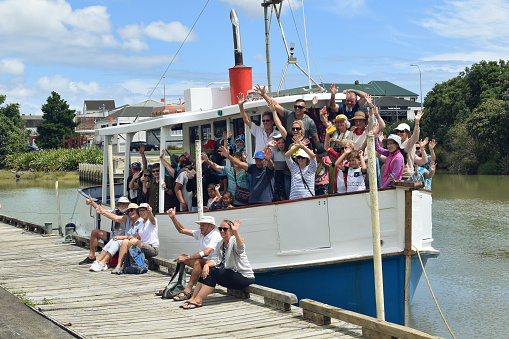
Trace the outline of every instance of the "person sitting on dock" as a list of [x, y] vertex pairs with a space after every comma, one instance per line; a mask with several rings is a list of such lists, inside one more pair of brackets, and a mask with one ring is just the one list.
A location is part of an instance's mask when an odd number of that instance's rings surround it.
[[[99, 229], [93, 229], [90, 236], [90, 249], [89, 256], [80, 262], [79, 261], [79, 265], [85, 265], [94, 263], [96, 259], [95, 254], [99, 239], [103, 240], [105, 244], [112, 238], [118, 235], [124, 235], [126, 226], [124, 222], [120, 222], [112, 221], [111, 232]], [[127, 198], [122, 196], [118, 199], [117, 204], [117, 209], [109, 212], [113, 214], [119, 216], [124, 216], [130, 202]], [[99, 206], [90, 196], [86, 201], [86, 205], [92, 205], [96, 210]]]
[[159, 240], [158, 235], [158, 227], [157, 220], [152, 213], [152, 209], [148, 203], [141, 203], [138, 209], [139, 214], [143, 221], [142, 222], [137, 229], [137, 236], [130, 236], [126, 239], [123, 239], [119, 252], [117, 267], [110, 272], [113, 274], [122, 274], [122, 266], [126, 255], [129, 248], [134, 245], [138, 245], [141, 249], [147, 259], [158, 255]]
[[192, 309], [201, 307], [203, 301], [214, 289], [216, 284], [233, 289], [242, 289], [255, 282], [255, 277], [245, 251], [245, 245], [239, 233], [239, 229], [241, 222], [237, 219], [234, 223], [228, 220], [224, 220], [219, 228], [222, 239], [217, 245], [210, 259], [206, 261], [201, 271], [201, 276], [191, 298], [180, 307], [186, 309]]
[[238, 166], [243, 169], [249, 174], [251, 174], [251, 186], [248, 204], [251, 205], [256, 204], [269, 203], [273, 201], [274, 173], [274, 164], [271, 158], [273, 153], [271, 148], [267, 147], [262, 151], [257, 152], [254, 157], [256, 164], [248, 164], [234, 157], [232, 157], [226, 149], [222, 147], [222, 155], [226, 157], [233, 164]]
[[[342, 92], [347, 95], [346, 96], [345, 104], [341, 103], [336, 103], [335, 96], [338, 92], [338, 88], [332, 83], [330, 88], [331, 96], [329, 105], [331, 110], [337, 114], [342, 114], [346, 115], [348, 119], [353, 118], [356, 111], [362, 106], [366, 103], [367, 94], [363, 91], [352, 89], [346, 89]], [[357, 100], [357, 96], [361, 97]]]
[[[192, 288], [200, 276], [202, 270], [202, 266], [210, 259], [219, 242], [221, 241], [221, 237], [219, 233], [216, 229], [215, 218], [210, 216], [204, 216], [196, 222], [199, 226], [200, 230], [191, 230], [184, 227], [176, 218], [176, 209], [169, 209], [167, 213], [179, 233], [185, 235], [194, 237], [200, 244], [200, 251], [191, 255], [183, 254], [176, 258], [177, 261], [193, 268], [189, 281], [184, 290], [172, 299], [179, 301], [190, 299], [192, 295]], [[161, 296], [164, 289], [155, 294]]]
[[96, 261], [91, 265], [90, 270], [97, 272], [107, 269], [107, 265], [112, 257], [118, 252], [122, 244], [123, 240], [127, 239], [130, 237], [135, 237], [139, 226], [144, 221], [140, 217], [137, 210], [139, 206], [134, 203], [130, 203], [126, 212], [127, 215], [120, 216], [106, 211], [100, 206], [96, 209], [98, 213], [116, 222], [123, 223], [125, 224], [125, 235], [115, 235], [104, 247]]
[[301, 99], [297, 99], [294, 104], [294, 111], [287, 110], [266, 94], [265, 86], [262, 87], [258, 85], [255, 86], [256, 93], [262, 96], [270, 106], [271, 103], [275, 105], [275, 108], [279, 116], [286, 119], [286, 130], [289, 131], [291, 130], [292, 123], [297, 120], [301, 120], [304, 126], [304, 138], [312, 140], [314, 145], [320, 143], [315, 122], [305, 113], [307, 112], [305, 100]]
[[[262, 126], [258, 126], [251, 121], [245, 110], [243, 106], [246, 101], [243, 93], [241, 92], [238, 96], [238, 104], [242, 118], [244, 122], [249, 128], [251, 133], [255, 138], [255, 148], [254, 153], [256, 153], [263, 150], [268, 142], [272, 140], [273, 136], [280, 133], [274, 128], [274, 122], [272, 116], [270, 112], [266, 112], [262, 114]], [[253, 158], [253, 164], [255, 161]], [[275, 151], [275, 148], [272, 150]]]

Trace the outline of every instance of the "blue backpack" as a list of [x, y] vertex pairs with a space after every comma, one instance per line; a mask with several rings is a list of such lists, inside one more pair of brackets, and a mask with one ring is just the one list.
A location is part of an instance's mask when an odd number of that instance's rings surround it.
[[129, 249], [123, 264], [123, 272], [129, 274], [142, 274], [148, 272], [148, 263], [145, 258], [144, 254], [141, 249], [138, 245], [132, 245]]

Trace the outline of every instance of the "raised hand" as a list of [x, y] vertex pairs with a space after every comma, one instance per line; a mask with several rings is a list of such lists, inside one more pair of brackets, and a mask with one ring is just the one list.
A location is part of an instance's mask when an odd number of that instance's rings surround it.
[[[202, 160], [206, 162], [207, 161], [209, 160], [208, 155], [205, 153], [201, 153]], [[223, 147], [225, 146], [220, 146]]]
[[142, 172], [140, 171], [136, 172], [133, 174], [133, 179], [137, 179], [141, 176]]
[[233, 131], [231, 128], [228, 132], [228, 138], [231, 138], [233, 135]]
[[231, 229], [232, 233], [238, 232], [239, 226], [240, 228], [241, 223], [239, 219], [236, 219], [232, 226], [231, 225]]
[[430, 171], [435, 171], [436, 167], [437, 164], [433, 161], [431, 161], [430, 164]]
[[432, 139], [429, 143], [428, 148], [429, 146], [430, 151], [432, 151], [435, 147], [437, 143], [435, 139]]
[[166, 150], [164, 149], [162, 150], [161, 151], [160, 158], [163, 159], [164, 159], [165, 154]]
[[316, 107], [316, 106], [318, 102], [318, 97], [316, 96], [314, 96], [312, 100], [312, 106], [313, 108]]
[[[227, 158], [229, 154], [229, 150], [223, 146], [219, 147], [219, 152], [223, 157]], [[203, 156], [203, 153], [202, 154]]]
[[[376, 135], [378, 133], [379, 129], [379, 125], [378, 123], [374, 123], [373, 126], [372, 130], [369, 132], [367, 133], [370, 135]], [[371, 133], [372, 132], [374, 133]]]
[[422, 110], [418, 110], [418, 111], [415, 115], [415, 122], [418, 123], [419, 123], [419, 122], [423, 115], [423, 111]]
[[86, 203], [86, 205], [91, 205], [93, 201], [93, 200], [89, 194], [88, 200], [87, 198]]
[[273, 147], [277, 145], [277, 142], [274, 140], [270, 141], [266, 144], [266, 147]]
[[267, 161], [271, 159], [273, 152], [271, 148], [270, 147], [263, 150], [263, 152], [264, 156]]
[[141, 144], [139, 149], [139, 153], [142, 154], [144, 154], [145, 150], [145, 145], [143, 144]]
[[331, 84], [330, 90], [332, 95], [336, 95], [338, 92], [338, 88], [336, 88], [335, 84]]
[[175, 217], [176, 213], [176, 209], [175, 208], [171, 208], [166, 211], [166, 212], [170, 218], [171, 218]]
[[378, 138], [380, 145], [382, 142], [385, 138], [385, 137], [382, 131], [381, 130], [378, 134]]
[[255, 87], [255, 92], [260, 95], [263, 96], [266, 94], [266, 90], [265, 86], [261, 87], [258, 83]]
[[359, 150], [358, 153], [361, 158], [364, 156], [364, 151], [363, 150]]
[[220, 184], [217, 184], [215, 187], [215, 191], [219, 191], [220, 187]]
[[427, 136], [423, 141], [422, 138], [419, 142], [419, 144], [421, 148], [421, 149], [425, 147], [425, 145], [427, 145], [429, 140]]
[[368, 94], [366, 97], [366, 102], [367, 102], [369, 107], [373, 106], [372, 102], [372, 98], [371, 95]]
[[184, 152], [184, 157], [187, 159], [189, 159], [190, 155], [188, 152]]
[[238, 105], [241, 106], [246, 102], [245, 97], [243, 92], [240, 92], [238, 95], [237, 100], [238, 98]]

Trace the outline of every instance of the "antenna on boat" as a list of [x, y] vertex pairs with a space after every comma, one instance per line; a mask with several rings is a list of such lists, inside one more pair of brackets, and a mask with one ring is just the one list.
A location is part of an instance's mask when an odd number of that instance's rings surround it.
[[[282, 0], [265, 0], [261, 3], [264, 8], [265, 22], [266, 46], [267, 68], [267, 73], [269, 88], [269, 92], [272, 92], [271, 87], [270, 55], [269, 40], [268, 14], [267, 7], [272, 6], [278, 22], [281, 32], [284, 45], [287, 53], [288, 59], [280, 82], [277, 91], [278, 95], [279, 93], [286, 74], [287, 69], [290, 64], [294, 65], [311, 81], [319, 88], [324, 92], [326, 91], [323, 87], [312, 78], [310, 74], [303, 69], [297, 62], [297, 58], [293, 56], [295, 46], [293, 42], [290, 45], [290, 49], [289, 49], [281, 22]], [[279, 8], [275, 7], [279, 4]]]

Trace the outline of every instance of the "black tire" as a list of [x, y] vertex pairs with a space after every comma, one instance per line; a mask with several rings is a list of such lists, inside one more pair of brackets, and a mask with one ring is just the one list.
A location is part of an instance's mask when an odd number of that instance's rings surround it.
[[132, 152], [134, 152], [139, 151], [135, 148], [132, 148], [131, 151]]
[[156, 151], [158, 149], [154, 148], [151, 148], [150, 151]]

